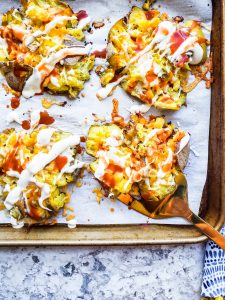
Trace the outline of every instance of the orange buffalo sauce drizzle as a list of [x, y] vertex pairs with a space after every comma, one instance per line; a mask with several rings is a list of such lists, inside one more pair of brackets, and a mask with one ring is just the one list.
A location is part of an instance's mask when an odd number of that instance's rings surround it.
[[[38, 125], [41, 124], [46, 125], [50, 125], [55, 122], [55, 120], [52, 116], [51, 117], [47, 111], [42, 111], [44, 112], [40, 112], [40, 117]], [[23, 120], [21, 125], [24, 130], [29, 130], [31, 128], [31, 124], [30, 120]]]
[[13, 148], [7, 155], [3, 164], [2, 169], [6, 172], [10, 170], [12, 170], [16, 171], [20, 173], [23, 171], [23, 167], [20, 164], [16, 157], [17, 152], [19, 148], [20, 143], [17, 141]]
[[148, 10], [150, 11], [146, 11], [145, 14], [147, 20], [150, 20], [156, 16], [157, 12], [156, 10]]
[[67, 163], [68, 160], [66, 156], [58, 156], [55, 160], [55, 164], [58, 170], [61, 171]]
[[174, 101], [174, 99], [167, 95], [163, 96], [160, 100], [161, 102], [168, 103], [173, 103]]
[[142, 36], [138, 36], [135, 41], [136, 47], [135, 51], [138, 52], [144, 49], [144, 44]]
[[123, 168], [119, 166], [112, 163], [110, 163], [107, 167], [105, 171], [105, 173], [102, 178], [103, 182], [109, 187], [114, 188], [116, 183], [114, 178], [114, 174], [116, 173], [120, 173], [123, 172]]
[[[5, 39], [7, 43], [8, 47], [9, 59], [12, 60], [17, 60], [17, 56], [20, 54], [24, 54], [26, 51], [26, 50], [21, 42], [22, 41], [24, 37], [24, 33], [11, 28], [6, 26], [7, 27], [1, 26], [0, 29], [0, 33], [1, 37]], [[19, 39], [19, 44], [18, 42]]]
[[28, 203], [29, 209], [29, 215], [33, 218], [37, 220], [41, 218], [42, 216], [42, 209], [40, 209], [38, 205], [38, 207], [35, 206], [35, 200], [40, 198], [41, 194], [41, 190], [37, 186], [33, 186], [32, 188], [26, 196], [27, 196]]
[[112, 121], [113, 123], [118, 125], [122, 127], [124, 127], [126, 124], [123, 117], [119, 115], [119, 103], [117, 99], [113, 99], [113, 105], [112, 114], [111, 112]]
[[18, 108], [20, 104], [20, 98], [18, 97], [12, 97], [11, 100], [11, 108], [14, 109]]
[[95, 57], [100, 58], [101, 58], [105, 59], [107, 54], [106, 49], [106, 48], [102, 50], [96, 50], [93, 52], [92, 53]]
[[40, 117], [39, 124], [50, 125], [53, 123], [54, 123], [55, 119], [51, 116], [49, 114], [47, 111], [42, 111], [44, 112], [40, 112]]
[[171, 163], [173, 162], [169, 163], [165, 165], [162, 166], [163, 173], [164, 172], [169, 172], [172, 167], [173, 163]]
[[114, 188], [116, 183], [114, 178], [111, 173], [105, 173], [102, 178], [102, 180], [108, 187], [113, 188]]
[[28, 120], [23, 120], [22, 123], [22, 128], [25, 130], [29, 130], [31, 126], [30, 121]]
[[153, 82], [157, 77], [158, 76], [154, 74], [153, 70], [152, 70], [148, 71], [148, 72], [146, 76], [147, 81], [149, 82]]

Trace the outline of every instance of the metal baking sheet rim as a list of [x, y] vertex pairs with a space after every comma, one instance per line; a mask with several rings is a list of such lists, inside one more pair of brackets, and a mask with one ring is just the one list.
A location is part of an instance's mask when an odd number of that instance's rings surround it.
[[[0, 226], [0, 246], [64, 246], [95, 246], [104, 245], [108, 246], [125, 245], [144, 245], [175, 244], [185, 244], [206, 242], [207, 238], [196, 230], [192, 225], [162, 225], [152, 224], [146, 225], [151, 229], [147, 230], [142, 229], [145, 225], [90, 225], [80, 225], [73, 229], [69, 229], [64, 225], [48, 226], [50, 227], [42, 226], [33, 227], [29, 230], [26, 228], [16, 230], [6, 224]], [[222, 227], [225, 221], [225, 186], [224, 157], [222, 157], [222, 163], [220, 199], [220, 210], [213, 225], [218, 230]], [[225, 102], [225, 31], [221, 25], [221, 59], [220, 63], [222, 71], [221, 94], [223, 107]], [[132, 234], [136, 234], [136, 238], [132, 237], [126, 237], [116, 238], [114, 237], [108, 238], [108, 234], [113, 228], [116, 229], [116, 236], [127, 233], [120, 229], [128, 227]], [[221, 0], [219, 1], [213, 1], [213, 15], [214, 13], [214, 7], [220, 3], [220, 8], [217, 8], [221, 18], [222, 24], [224, 24], [225, 12], [225, 1]], [[223, 123], [222, 125], [222, 143], [223, 151], [225, 151], [225, 123], [223, 114], [221, 114]], [[160, 234], [160, 228], [167, 228], [170, 232], [170, 234], [163, 233], [159, 239], [152, 235], [153, 231], [157, 232], [157, 235]], [[60, 239], [59, 236], [63, 236], [65, 235], [70, 236], [69, 239]], [[96, 238], [95, 234], [99, 232], [104, 236]], [[44, 238], [47, 231], [50, 236]], [[75, 236], [81, 234], [82, 238], [77, 237]], [[148, 237], [145, 236], [147, 232], [150, 233]], [[56, 234], [58, 238], [53, 238]], [[61, 231], [64, 227], [65, 231]], [[141, 236], [137, 237], [139, 233]]]

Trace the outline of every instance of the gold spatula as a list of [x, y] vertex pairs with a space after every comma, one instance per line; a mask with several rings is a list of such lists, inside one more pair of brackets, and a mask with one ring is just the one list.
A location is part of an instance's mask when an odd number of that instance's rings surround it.
[[207, 236], [217, 244], [225, 251], [225, 237], [217, 231], [210, 225], [198, 216], [193, 213], [190, 209], [188, 203], [187, 188], [187, 184], [185, 176], [181, 173], [178, 174], [175, 179], [177, 185], [177, 189], [173, 194], [168, 196], [161, 201], [149, 200], [145, 200], [142, 198], [137, 200], [129, 195], [122, 194], [117, 198], [131, 209], [135, 210], [140, 213], [150, 218], [157, 219], [164, 218], [177, 217], [181, 217], [186, 219], [190, 222], [200, 231]]

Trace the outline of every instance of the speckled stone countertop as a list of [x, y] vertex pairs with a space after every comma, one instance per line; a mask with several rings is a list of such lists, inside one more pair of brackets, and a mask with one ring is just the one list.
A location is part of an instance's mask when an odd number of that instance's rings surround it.
[[76, 247], [0, 248], [0, 300], [12, 299], [25, 300], [71, 300], [75, 299], [96, 300], [130, 300], [135, 299], [158, 300], [199, 300], [204, 256], [204, 245], [187, 245], [185, 246], [173, 246], [117, 247]]

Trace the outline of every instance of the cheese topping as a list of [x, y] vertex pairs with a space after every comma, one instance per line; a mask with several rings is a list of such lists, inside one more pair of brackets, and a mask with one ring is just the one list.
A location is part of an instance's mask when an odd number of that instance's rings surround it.
[[25, 98], [29, 98], [37, 94], [42, 92], [41, 85], [43, 81], [54, 69], [56, 64], [68, 56], [72, 56], [79, 55], [79, 56], [86, 55], [90, 52], [91, 47], [92, 46], [88, 45], [83, 48], [78, 47], [64, 48], [55, 53], [51, 54], [50, 56], [43, 59], [33, 70], [33, 74], [27, 80], [23, 90], [22, 94]]
[[[155, 55], [157, 54], [159, 59], [167, 58], [171, 64], [178, 69], [183, 66], [186, 62], [193, 65], [198, 64], [202, 61], [204, 53], [203, 49], [199, 44], [197, 36], [185, 27], [181, 27], [176, 22], [168, 21], [162, 21], [154, 31], [152, 40], [145, 48], [139, 51], [132, 57], [128, 61], [126, 65], [123, 69], [121, 74], [126, 74], [128, 71], [128, 87], [124, 89], [130, 90], [134, 90], [134, 96], [138, 96], [142, 101], [144, 98], [143, 92], [151, 88], [152, 88], [154, 96], [158, 99], [160, 93], [166, 93], [169, 87], [169, 83], [165, 86], [160, 86], [159, 78], [162, 78], [165, 73], [170, 73], [170, 65], [165, 66], [165, 62], [162, 68], [156, 61]], [[112, 83], [109, 83], [97, 93], [98, 98], [104, 99], [109, 95], [113, 87]], [[123, 49], [125, 58], [128, 57], [127, 51]], [[149, 72], [156, 75], [156, 78], [150, 76]], [[121, 83], [120, 79], [118, 79], [116, 85]], [[151, 97], [148, 95], [148, 102], [150, 102]], [[129, 87], [129, 77], [132, 79]], [[143, 82], [139, 89], [139, 82]], [[151, 105], [153, 105], [154, 101], [151, 101]]]
[[[57, 16], [51, 21], [45, 25], [45, 29], [42, 31], [38, 30], [35, 32], [31, 34], [26, 31], [22, 31], [24, 36], [25, 36], [25, 41], [24, 43], [27, 48], [35, 39], [35, 38], [43, 35], [47, 35], [50, 31], [56, 27], [56, 25], [60, 25], [67, 21], [70, 21], [77, 20], [77, 18], [74, 14], [74, 16]], [[80, 20], [77, 26], [77, 28], [82, 30], [84, 28], [90, 23], [90, 18], [88, 17], [85, 18]]]

